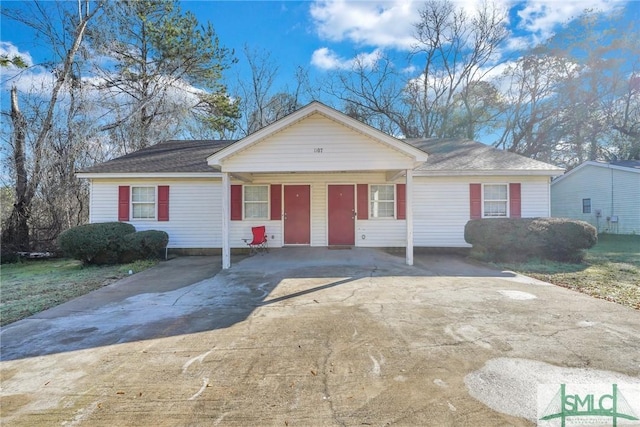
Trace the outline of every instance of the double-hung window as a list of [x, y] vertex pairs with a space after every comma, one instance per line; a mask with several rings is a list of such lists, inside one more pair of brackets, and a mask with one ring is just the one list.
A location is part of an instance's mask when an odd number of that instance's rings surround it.
[[132, 216], [133, 219], [156, 219], [156, 187], [150, 186], [143, 186], [135, 187], [131, 187], [131, 194]]
[[269, 201], [268, 197], [269, 193], [269, 185], [243, 185], [244, 193], [243, 199], [244, 207], [244, 219], [268, 219], [269, 215]]
[[484, 184], [483, 205], [484, 217], [508, 217], [508, 184]]
[[383, 185], [370, 185], [369, 190], [370, 218], [395, 218], [395, 185], [391, 184], [389, 185], [385, 184]]
[[586, 199], [582, 199], [582, 213], [589, 214], [587, 213], [591, 213], [591, 199], [589, 198], [584, 198]]

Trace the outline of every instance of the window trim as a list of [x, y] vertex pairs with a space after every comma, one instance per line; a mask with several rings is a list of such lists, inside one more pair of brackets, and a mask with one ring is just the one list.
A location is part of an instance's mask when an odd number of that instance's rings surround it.
[[[396, 184], [392, 183], [373, 183], [368, 185], [367, 191], [368, 213], [368, 219], [373, 220], [395, 220], [397, 216], [397, 188]], [[374, 202], [371, 191], [373, 186], [389, 186], [393, 188], [393, 200], [377, 200], [376, 202], [393, 203], [392, 212], [392, 216], [386, 216], [382, 217], [373, 215], [374, 210], [372, 204]]]
[[[158, 215], [158, 190], [157, 185], [130, 185], [130, 200], [129, 198], [130, 205], [130, 221], [157, 221]], [[153, 188], [154, 190], [153, 213], [153, 217], [144, 217], [146, 218], [135, 217], [134, 212], [134, 205], [139, 204], [145, 204], [149, 205], [153, 203], [149, 202], [134, 202], [133, 198], [134, 196], [134, 188]]]
[[[582, 201], [582, 213], [585, 214], [591, 214], [592, 212], [592, 207], [591, 198], [583, 198]], [[588, 201], [588, 206], [584, 203]]]
[[[243, 220], [263, 220], [265, 221], [270, 220], [270, 185], [268, 184], [252, 184], [250, 185], [242, 185], [242, 216]], [[266, 188], [266, 201], [246, 201], [245, 195], [247, 187], [262, 187]], [[255, 204], [266, 204], [266, 216], [262, 217], [246, 217], [246, 203]]]
[[[482, 211], [482, 218], [510, 218], [510, 187], [509, 183], [495, 182], [497, 183], [482, 183], [481, 205]], [[485, 200], [485, 186], [504, 186], [506, 189], [506, 199], [493, 199]], [[492, 202], [505, 202], [505, 215], [498, 216], [494, 215], [488, 216], [485, 212], [485, 204], [487, 201]]]

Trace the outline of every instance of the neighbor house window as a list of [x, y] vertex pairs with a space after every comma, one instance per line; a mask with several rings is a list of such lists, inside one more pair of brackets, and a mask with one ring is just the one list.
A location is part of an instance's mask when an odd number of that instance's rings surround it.
[[395, 185], [391, 184], [392, 185], [370, 185], [370, 218], [394, 218], [395, 208]]
[[131, 187], [131, 194], [132, 216], [133, 219], [155, 219], [156, 207], [156, 187]]
[[586, 214], [591, 213], [591, 199], [589, 198], [585, 198], [587, 199], [582, 199], [582, 212]]
[[484, 187], [483, 199], [484, 213], [484, 217], [507, 217], [508, 213], [507, 209], [508, 203], [508, 186], [505, 184], [485, 184]]
[[244, 192], [244, 218], [249, 219], [268, 219], [269, 215], [268, 202], [269, 186], [265, 185], [253, 186], [254, 185], [248, 186], [243, 186]]

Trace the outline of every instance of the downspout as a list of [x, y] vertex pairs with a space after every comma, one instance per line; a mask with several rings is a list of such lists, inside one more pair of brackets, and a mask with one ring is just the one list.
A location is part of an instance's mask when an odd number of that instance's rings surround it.
[[[610, 215], [612, 219], [615, 214], [614, 209], [614, 171], [612, 167], [611, 169], [611, 164], [609, 164], [610, 171], [611, 175], [611, 213]], [[618, 222], [615, 222], [611, 221], [609, 225], [609, 232], [613, 232], [614, 225], [615, 223], [615, 230], [614, 234], [618, 234]]]
[[614, 216], [614, 172], [613, 167], [612, 169], [610, 164], [609, 166], [611, 174], [611, 216]]

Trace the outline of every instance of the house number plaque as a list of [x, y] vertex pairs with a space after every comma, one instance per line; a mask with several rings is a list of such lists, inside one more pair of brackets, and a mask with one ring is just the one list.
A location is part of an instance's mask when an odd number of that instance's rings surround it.
[[317, 147], [319, 148], [314, 148], [313, 151], [315, 153], [323, 153], [323, 148], [321, 148]]

